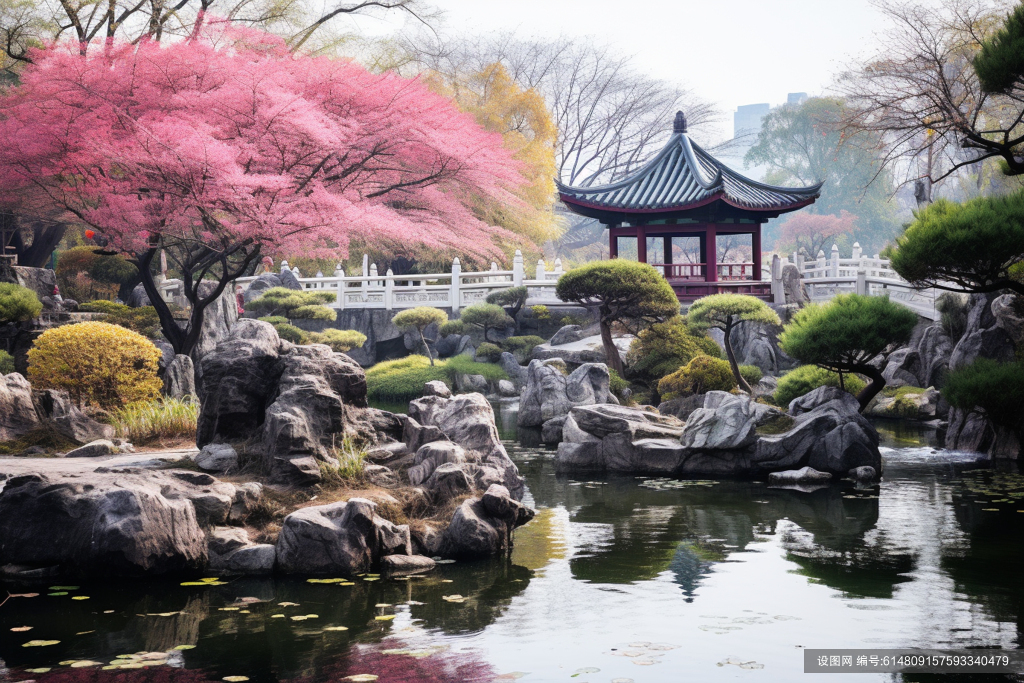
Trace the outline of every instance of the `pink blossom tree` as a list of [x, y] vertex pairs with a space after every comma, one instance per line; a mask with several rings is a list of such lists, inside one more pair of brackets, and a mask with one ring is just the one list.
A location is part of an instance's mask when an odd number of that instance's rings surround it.
[[830, 214], [825, 215], [802, 212], [794, 214], [783, 223], [779, 242], [782, 248], [796, 250], [804, 249], [810, 258], [814, 258], [819, 250], [823, 250], [827, 243], [843, 235], [852, 236], [857, 217], [843, 209], [838, 216]]
[[[345, 257], [352, 237], [374, 246], [420, 244], [486, 258], [501, 254], [494, 240], [513, 236], [478, 219], [470, 209], [480, 196], [515, 202], [509, 190], [524, 181], [498, 135], [485, 132], [451, 103], [419, 83], [390, 74], [372, 74], [352, 62], [294, 55], [275, 36], [210, 20], [190, 40], [172, 44], [109, 44], [83, 54], [76, 43], [39, 50], [17, 84], [0, 101], [0, 204], [10, 211], [55, 207], [100, 232], [111, 249], [125, 254], [138, 266], [146, 292], [159, 313], [164, 333], [177, 353], [190, 353], [198, 341], [205, 309], [264, 252], [297, 253], [324, 258]], [[182, 276], [192, 316], [182, 329], [157, 293], [151, 263], [161, 249]]]

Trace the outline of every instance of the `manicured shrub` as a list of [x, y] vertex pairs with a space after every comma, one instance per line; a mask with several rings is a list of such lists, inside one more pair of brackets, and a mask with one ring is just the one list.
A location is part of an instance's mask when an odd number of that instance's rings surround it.
[[159, 317], [154, 307], [150, 306], [134, 308], [110, 301], [100, 300], [79, 305], [81, 310], [88, 312], [99, 312], [105, 314], [99, 320], [106, 323], [118, 325], [134, 331], [151, 338], [158, 334], [160, 327]]
[[446, 323], [448, 319], [445, 312], [437, 308], [422, 306], [401, 311], [392, 318], [392, 323], [406, 332], [415, 330], [431, 364], [434, 364], [434, 354], [424, 334], [425, 329], [433, 324], [441, 325]]
[[482, 375], [490, 383], [495, 383], [500, 380], [508, 379], [508, 375], [500, 366], [490, 363], [476, 362], [470, 356], [458, 355], [443, 361], [445, 371], [449, 380], [453, 383], [456, 377], [463, 374], [474, 375]]
[[524, 359], [528, 357], [532, 351], [534, 347], [544, 343], [545, 340], [541, 337], [536, 335], [528, 335], [526, 336], [515, 336], [507, 338], [501, 345], [504, 349]]
[[476, 357], [485, 359], [489, 362], [495, 362], [500, 359], [502, 352], [502, 348], [489, 342], [484, 342], [479, 345], [476, 350]]
[[111, 424], [120, 438], [124, 438], [137, 445], [156, 441], [169, 440], [195, 439], [199, 410], [199, 402], [187, 399], [162, 398], [155, 400], [134, 403], [114, 410], [111, 415]]
[[479, 303], [468, 307], [461, 312], [460, 319], [464, 324], [482, 328], [485, 341], [489, 341], [489, 331], [493, 329], [503, 330], [514, 322], [500, 305], [486, 303]]
[[730, 391], [738, 386], [728, 361], [703, 355], [698, 355], [685, 366], [662, 379], [658, 384], [658, 388], [663, 400], [669, 400], [679, 397], [705, 393], [709, 391]]
[[629, 389], [630, 385], [628, 381], [622, 378], [618, 373], [613, 370], [609, 370], [610, 377], [609, 388], [612, 394], [621, 400], [624, 400], [624, 391]]
[[11, 283], [0, 283], [0, 323], [22, 322], [37, 317], [43, 308], [35, 292], [19, 285]]
[[935, 307], [940, 313], [940, 323], [944, 332], [950, 337], [954, 344], [962, 338], [966, 330], [969, 305], [968, 297], [964, 295], [950, 292], [945, 292], [935, 299]]
[[657, 323], [640, 332], [631, 345], [626, 357], [627, 367], [631, 377], [641, 381], [654, 383], [689, 363], [695, 356], [704, 355], [721, 358], [721, 350], [715, 342], [705, 334], [696, 333], [688, 327], [681, 316], [676, 316], [662, 323]]
[[15, 368], [13, 356], [4, 350], [0, 350], [0, 375], [6, 375], [15, 372]]
[[360, 347], [366, 342], [367, 336], [355, 330], [341, 330], [332, 328], [319, 333], [311, 333], [307, 335], [308, 339], [308, 343], [325, 344], [331, 347], [333, 351], [343, 353], [347, 352], [356, 347]]
[[[130, 290], [140, 279], [136, 266], [119, 255], [103, 254], [101, 249], [95, 246], [78, 246], [60, 253], [55, 270], [57, 282], [64, 296], [80, 301], [92, 300], [101, 297], [114, 297], [122, 289]], [[121, 296], [127, 296], [127, 292], [123, 292]]]
[[884, 388], [886, 380], [874, 362], [875, 357], [887, 358], [892, 352], [908, 343], [919, 318], [910, 309], [885, 297], [843, 294], [822, 305], [810, 305], [796, 313], [779, 338], [779, 345], [786, 354], [806, 364], [813, 364], [838, 372], [860, 374], [872, 380], [857, 396], [861, 410], [865, 409], [876, 394]]
[[535, 319], [542, 321], [548, 320], [552, 318], [549, 308], [545, 305], [536, 305], [529, 307]]
[[465, 324], [460, 320], [450, 320], [440, 325], [439, 330], [439, 334], [443, 337], [447, 337], [453, 335], [463, 335], [465, 330]]
[[264, 316], [257, 319], [275, 326], [281, 324], [288, 324], [288, 318], [281, 316]]
[[1000, 363], [988, 358], [979, 358], [974, 362], [949, 373], [941, 392], [950, 405], [965, 411], [981, 409], [993, 423], [1005, 427], [1020, 430], [1024, 424], [1024, 362]]
[[526, 303], [528, 296], [528, 291], [526, 286], [519, 286], [493, 292], [486, 297], [486, 303], [495, 304], [503, 307], [508, 315], [515, 321], [519, 312]]
[[291, 319], [315, 319], [331, 321], [336, 320], [336, 312], [323, 304], [335, 301], [337, 296], [333, 293], [325, 292], [294, 290], [282, 287], [276, 287], [267, 290], [258, 298], [245, 305], [247, 310], [269, 316], [281, 316]]
[[366, 371], [367, 393], [369, 401], [396, 403], [409, 401], [422, 396], [424, 384], [429, 381], [442, 380], [451, 385], [442, 363], [431, 366], [429, 359], [420, 355], [412, 355], [404, 358], [377, 363]]
[[308, 343], [308, 334], [303, 330], [295, 326], [288, 323], [279, 323], [273, 326], [281, 339], [292, 343], [301, 345]]
[[722, 330], [727, 357], [735, 379], [740, 388], [749, 393], [752, 388], [741, 373], [731, 345], [731, 334], [738, 326], [751, 323], [759, 323], [777, 326], [781, 324], [779, 317], [766, 303], [752, 296], [736, 294], [715, 294], [696, 300], [687, 311], [687, 323], [696, 330], [705, 331], [712, 328]]
[[618, 349], [612, 341], [612, 327], [617, 324], [636, 330], [679, 314], [680, 307], [675, 292], [662, 275], [650, 265], [619, 259], [596, 261], [574, 268], [560, 277], [556, 286], [556, 294], [561, 301], [573, 302], [599, 310], [603, 345], [609, 367], [623, 374], [623, 364]]
[[[812, 365], [803, 365], [789, 372], [780, 378], [777, 389], [773, 397], [776, 404], [784, 408], [788, 406], [791, 401], [819, 387], [824, 386], [840, 387], [840, 376], [836, 372]], [[844, 373], [843, 382], [846, 391], [856, 396], [864, 388], [865, 384], [859, 377], [851, 373]]]
[[763, 377], [763, 373], [759, 367], [752, 365], [741, 365], [739, 367], [740, 373], [744, 380], [752, 387], [760, 382], [761, 378]]
[[28, 373], [30, 381], [38, 388], [52, 388], [66, 391], [78, 405], [94, 404], [106, 410], [156, 398], [163, 384], [156, 374], [161, 353], [149, 340], [137, 333], [122, 327], [100, 322], [86, 322], [49, 329], [40, 335], [28, 353]]

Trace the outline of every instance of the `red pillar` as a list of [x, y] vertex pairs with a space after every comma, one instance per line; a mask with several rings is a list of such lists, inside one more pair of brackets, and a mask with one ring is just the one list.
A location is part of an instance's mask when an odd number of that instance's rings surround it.
[[756, 229], [751, 235], [752, 249], [753, 273], [753, 281], [762, 281], [762, 264], [761, 241], [761, 227], [759, 223]]
[[717, 259], [717, 228], [710, 226], [706, 228], [705, 245], [705, 261], [706, 265], [705, 276], [705, 282], [718, 282]]
[[637, 239], [638, 261], [642, 263], [647, 263], [647, 253], [646, 230], [645, 225], [638, 225], [636, 229], [637, 235]]
[[618, 257], [618, 238], [614, 232], [614, 228], [610, 226], [609, 229], [609, 248], [610, 258], [613, 259]]

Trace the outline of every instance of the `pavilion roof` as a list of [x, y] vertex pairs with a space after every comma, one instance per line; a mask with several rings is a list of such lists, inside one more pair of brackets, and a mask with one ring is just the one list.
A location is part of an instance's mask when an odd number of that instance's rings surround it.
[[730, 169], [688, 138], [685, 117], [680, 111], [676, 116], [673, 134], [664, 148], [646, 165], [626, 178], [610, 184], [591, 187], [574, 187], [557, 183], [562, 201], [574, 211], [588, 215], [607, 212], [624, 213], [676, 213], [708, 206], [719, 201], [742, 213], [750, 212], [768, 217], [795, 210], [813, 203], [820, 194], [822, 183], [807, 187], [776, 187], [752, 180]]

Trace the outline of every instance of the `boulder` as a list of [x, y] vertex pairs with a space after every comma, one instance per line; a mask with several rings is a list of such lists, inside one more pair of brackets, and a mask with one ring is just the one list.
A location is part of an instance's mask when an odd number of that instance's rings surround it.
[[221, 574], [238, 575], [267, 575], [273, 572], [276, 559], [276, 547], [271, 544], [255, 544], [250, 542], [246, 530], [235, 527], [216, 527], [207, 534], [208, 542], [209, 569]]
[[443, 535], [440, 552], [442, 556], [457, 559], [473, 559], [497, 556], [507, 554], [512, 548], [512, 530], [534, 518], [535, 511], [514, 500], [505, 487], [495, 484], [488, 488], [482, 497], [468, 499], [459, 506]]
[[409, 451], [418, 451], [421, 446], [437, 441], [445, 441], [448, 439], [441, 430], [434, 425], [422, 425], [413, 417], [407, 416], [403, 422], [403, 432], [402, 439], [404, 443]]
[[119, 452], [118, 448], [112, 441], [105, 439], [102, 439], [93, 441], [66, 453], [65, 457], [72, 458], [105, 456], [115, 454]]
[[544, 422], [541, 429], [541, 441], [546, 444], [559, 444], [562, 440], [562, 436], [563, 426], [568, 416], [562, 416], [553, 418]]
[[460, 445], [447, 441], [436, 441], [421, 446], [417, 451], [414, 457], [414, 465], [408, 469], [406, 473], [411, 485], [418, 486], [427, 480], [436, 469], [445, 463], [461, 464], [468, 461], [466, 451]]
[[[238, 320], [238, 313], [237, 300], [231, 284], [204, 310], [202, 326], [198, 342], [190, 355], [195, 363], [199, 362], [203, 357], [214, 350], [218, 344], [228, 338], [231, 329]], [[209, 296], [215, 289], [215, 284], [211, 282], [202, 282], [199, 286], [200, 296]], [[203, 380], [200, 374], [199, 381]]]
[[558, 471], [598, 470], [683, 476], [757, 477], [778, 471], [798, 469], [806, 465], [839, 477], [854, 467], [869, 465], [879, 470], [881, 465], [877, 433], [858, 411], [859, 403], [847, 393], [825, 386], [791, 403], [790, 416], [745, 396], [711, 391], [705, 397], [703, 407], [693, 412], [685, 424], [676, 418], [625, 407], [605, 405], [573, 408], [562, 427], [563, 439], [555, 459]]
[[195, 459], [196, 464], [202, 471], [217, 473], [231, 472], [238, 468], [238, 454], [230, 444], [208, 444], [200, 450]]
[[552, 346], [557, 346], [577, 342], [585, 337], [581, 326], [577, 325], [566, 325], [559, 329], [551, 338], [548, 343]]
[[260, 297], [269, 289], [283, 286], [281, 279], [277, 274], [271, 273], [264, 273], [251, 282], [247, 288], [243, 291], [243, 301], [246, 304]]
[[130, 307], [135, 308], [143, 307], [153, 305], [147, 293], [144, 284], [140, 283], [133, 288], [133, 289], [125, 303]]
[[787, 264], [783, 266], [781, 277], [786, 304], [803, 305], [809, 300], [803, 286], [800, 272], [796, 265], [792, 264]]
[[1011, 293], [998, 296], [991, 303], [991, 310], [996, 322], [996, 326], [1004, 330], [1018, 348], [1024, 340], [1024, 297]]
[[283, 269], [279, 276], [282, 288], [283, 287], [294, 290], [302, 290], [303, 288], [301, 283], [296, 275], [291, 271], [287, 269]]
[[164, 395], [173, 398], [180, 399], [196, 395], [195, 370], [192, 358], [184, 354], [178, 354], [167, 364], [164, 375], [164, 386], [163, 391]]
[[277, 566], [286, 573], [321, 575], [351, 575], [378, 567], [383, 556], [394, 554], [410, 554], [411, 543], [408, 525], [395, 525], [379, 517], [375, 511], [375, 504], [366, 499], [354, 498], [349, 501], [299, 509], [285, 518], [277, 543]]
[[828, 483], [832, 478], [832, 474], [825, 472], [821, 472], [810, 467], [804, 467], [797, 470], [790, 470], [770, 473], [768, 479], [769, 486], [780, 486], [804, 484], [809, 484]]
[[[53, 299], [54, 292], [57, 282], [54, 270], [47, 268], [40, 268], [24, 266], [13, 266], [13, 270], [17, 284], [33, 291], [44, 304], [45, 308], [54, 308]], [[45, 296], [50, 299], [49, 305], [43, 300]]]
[[520, 427], [539, 427], [549, 420], [567, 415], [573, 407], [609, 403], [611, 395], [609, 389], [610, 375], [607, 366], [602, 363], [585, 363], [567, 376], [557, 364], [534, 359], [526, 370], [526, 381], [522, 392], [517, 422]]
[[500, 357], [498, 364], [506, 373], [517, 390], [521, 389], [525, 383], [526, 368], [521, 365], [513, 354], [509, 352], [503, 352]]
[[208, 499], [214, 487], [195, 483], [192, 473], [169, 471], [149, 471], [134, 473], [97, 472], [85, 474], [33, 474], [10, 478], [0, 493], [0, 555], [5, 563], [39, 568], [54, 567], [56, 573], [89, 577], [131, 576], [200, 570], [207, 564], [207, 544], [201, 525], [200, 506], [208, 514]]
[[918, 392], [906, 393], [898, 397], [887, 397], [880, 395], [876, 396], [864, 411], [864, 414], [881, 417], [928, 421], [938, 417], [944, 417], [948, 412], [948, 405], [942, 399], [940, 392], [933, 388], [929, 387]]
[[475, 374], [459, 374], [456, 379], [456, 384], [459, 390], [465, 392], [475, 392], [483, 394], [488, 393], [488, 383], [486, 379], [483, 375]]
[[859, 483], [874, 483], [878, 478], [877, 470], [870, 466], [860, 466], [850, 470], [847, 474], [847, 478]]
[[428, 491], [434, 504], [440, 505], [459, 496], [473, 492], [476, 488], [474, 473], [479, 468], [474, 464], [457, 463], [452, 462], [439, 465], [423, 483], [423, 488]]
[[497, 387], [499, 396], [506, 398], [514, 397], [519, 394], [515, 385], [512, 381], [503, 379], [498, 381]]
[[440, 550], [443, 537], [442, 531], [438, 529], [436, 525], [426, 522], [421, 522], [410, 527], [410, 533], [413, 546], [413, 557], [418, 556], [426, 556], [433, 557], [439, 555]]
[[0, 375], [0, 441], [4, 441], [16, 439], [39, 426], [40, 422], [33, 404], [31, 385], [20, 373], [11, 373], [6, 375]]
[[33, 392], [33, 402], [37, 416], [43, 421], [53, 426], [55, 430], [67, 438], [78, 443], [86, 443], [101, 439], [113, 439], [115, 431], [112, 426], [98, 422], [82, 413], [71, 401], [66, 392], [47, 389]]
[[660, 414], [676, 417], [681, 420], [686, 421], [693, 412], [703, 407], [705, 394], [696, 394], [688, 396], [679, 397], [663, 402], [656, 407]]
[[363, 465], [362, 475], [369, 483], [375, 486], [388, 488], [398, 485], [398, 480], [397, 476], [391, 468], [381, 465], [368, 463]]
[[397, 576], [421, 573], [433, 570], [436, 565], [435, 561], [429, 557], [421, 555], [388, 555], [382, 558], [381, 565], [382, 573], [389, 576]]
[[245, 482], [235, 486], [235, 494], [233, 498], [228, 520], [232, 523], [244, 523], [252, 512], [253, 512], [262, 500], [263, 496], [263, 485], [257, 482]]
[[438, 396], [444, 398], [450, 398], [452, 395], [451, 390], [445, 382], [438, 380], [434, 380], [425, 383], [423, 393], [424, 396]]
[[[542, 360], [558, 358], [575, 367], [587, 363], [605, 363], [607, 359], [603, 344], [599, 336], [585, 337], [577, 341], [556, 346], [549, 342], [535, 346], [530, 355], [531, 359]], [[615, 339], [615, 343], [619, 347], [620, 355], [625, 355], [632, 341], [633, 336], [624, 336]]]

